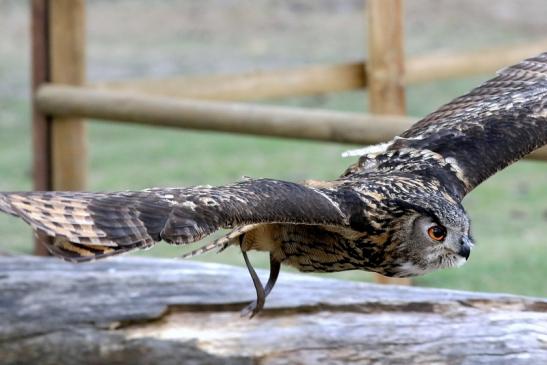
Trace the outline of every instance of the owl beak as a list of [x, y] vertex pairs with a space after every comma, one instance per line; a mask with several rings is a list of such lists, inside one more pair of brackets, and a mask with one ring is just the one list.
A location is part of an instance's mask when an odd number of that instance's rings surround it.
[[473, 244], [469, 238], [465, 237], [461, 239], [461, 245], [457, 255], [459, 255], [465, 258], [467, 262], [470, 255], [471, 250], [473, 246]]

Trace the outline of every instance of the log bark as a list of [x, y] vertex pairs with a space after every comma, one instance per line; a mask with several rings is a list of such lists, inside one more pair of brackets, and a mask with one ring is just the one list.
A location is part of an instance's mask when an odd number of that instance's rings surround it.
[[547, 364], [547, 299], [521, 297], [503, 294], [492, 294], [347, 282], [316, 277], [283, 273], [262, 314], [252, 320], [239, 317], [239, 309], [254, 296], [251, 280], [244, 269], [214, 264], [143, 258], [124, 258], [79, 265], [65, 263], [53, 258], [21, 257], [0, 257], [0, 364], [330, 364]]

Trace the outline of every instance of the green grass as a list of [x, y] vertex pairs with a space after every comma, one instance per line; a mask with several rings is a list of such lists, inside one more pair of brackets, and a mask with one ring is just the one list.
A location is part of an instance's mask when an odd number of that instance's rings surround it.
[[[152, 186], [172, 186], [227, 183], [238, 179], [242, 176], [267, 177], [294, 180], [309, 178], [327, 179], [336, 177], [351, 161], [339, 157], [341, 152], [351, 147], [333, 144], [153, 128], [96, 122], [89, 124], [90, 162], [90, 191], [139, 189]], [[477, 245], [468, 264], [462, 268], [442, 271], [416, 279], [417, 285], [486, 291], [499, 291], [540, 296], [547, 294], [547, 229], [547, 168], [544, 163], [524, 161], [514, 165], [491, 178], [465, 199], [464, 204], [472, 219], [472, 226]], [[2, 149], [0, 156], [0, 190], [25, 190], [30, 188], [30, 141], [28, 119], [28, 105], [21, 100], [4, 100], [0, 101], [0, 145]], [[442, 103], [476, 85], [481, 79], [476, 78], [454, 82], [442, 82], [410, 88], [408, 101], [410, 114], [423, 115]], [[358, 111], [364, 110], [366, 95], [361, 91], [326, 97], [297, 98], [282, 104]], [[31, 232], [24, 224], [8, 217], [0, 216], [0, 231], [3, 235], [1, 250], [29, 253], [31, 249]], [[197, 259], [241, 265], [243, 260], [237, 250], [231, 249], [221, 255], [210, 254]], [[182, 252], [180, 247], [162, 244], [141, 254], [175, 258]], [[371, 280], [371, 274], [360, 272], [346, 272], [333, 276], [355, 280]], [[267, 257], [259, 254], [253, 257], [259, 267], [267, 267]]]

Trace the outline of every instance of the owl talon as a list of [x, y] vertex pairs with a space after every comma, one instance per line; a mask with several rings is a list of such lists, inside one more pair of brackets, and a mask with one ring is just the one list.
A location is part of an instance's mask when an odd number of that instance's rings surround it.
[[240, 315], [243, 319], [243, 317], [247, 317], [251, 320], [255, 315], [259, 313], [261, 309], [258, 308], [258, 300], [256, 300], [248, 304], [244, 309], [240, 310]]

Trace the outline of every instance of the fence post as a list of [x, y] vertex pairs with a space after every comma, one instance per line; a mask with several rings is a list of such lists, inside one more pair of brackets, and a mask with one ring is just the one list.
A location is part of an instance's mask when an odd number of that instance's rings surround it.
[[[32, 50], [33, 92], [44, 82], [74, 85], [82, 85], [85, 78], [85, 0], [32, 0]], [[84, 123], [81, 119], [49, 117], [39, 112], [33, 101], [33, 150], [34, 190], [84, 190], [86, 182], [86, 136]], [[34, 252], [39, 255], [47, 255], [47, 250], [37, 240]]]
[[[49, 70], [49, 49], [48, 25], [49, 21], [48, 14], [48, 0], [32, 0], [31, 7], [31, 39], [32, 45], [31, 50], [32, 58], [32, 93], [34, 94], [39, 86], [50, 79]], [[33, 175], [33, 186], [34, 190], [51, 190], [52, 186], [51, 175], [51, 148], [50, 144], [51, 126], [51, 120], [44, 114], [39, 111], [33, 98], [32, 99], [32, 121]], [[34, 254], [39, 255], [48, 255], [47, 249], [36, 240], [34, 247]]]
[[[50, 21], [49, 25], [50, 37], [50, 56], [51, 82], [58, 84], [80, 85], [84, 83], [85, 75], [85, 0], [50, 0]], [[53, 190], [84, 190], [86, 183], [86, 158], [87, 152], [84, 121], [72, 118], [56, 118], [52, 121], [52, 163], [53, 169], [52, 178]]]
[[[404, 54], [403, 39], [404, 35], [403, 22], [403, 0], [366, 0], [368, 23], [368, 59], [366, 63], [367, 82], [369, 101], [369, 112], [379, 114], [405, 114], [404, 65]], [[411, 283], [409, 279], [389, 278], [379, 275], [375, 275], [375, 280], [380, 283], [403, 284], [407, 285]]]

